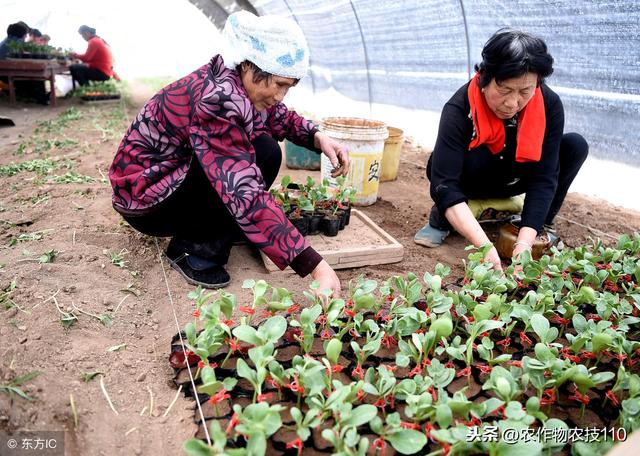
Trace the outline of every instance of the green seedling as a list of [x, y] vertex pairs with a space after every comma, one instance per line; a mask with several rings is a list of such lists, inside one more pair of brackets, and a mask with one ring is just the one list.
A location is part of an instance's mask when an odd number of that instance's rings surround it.
[[25, 393], [23, 389], [20, 388], [21, 386], [37, 377], [43, 373], [38, 371], [34, 371], [15, 378], [8, 383], [4, 385], [0, 385], [0, 391], [8, 394], [11, 401], [12, 401], [16, 395], [26, 400], [30, 401], [34, 400], [34, 398]]
[[24, 233], [17, 236], [11, 238], [8, 245], [11, 247], [19, 243], [23, 242], [27, 242], [39, 240], [43, 239], [45, 235], [55, 230], [51, 229], [47, 229], [45, 230], [38, 231], [31, 233]]
[[118, 252], [112, 252], [106, 249], [102, 252], [108, 256], [112, 264], [116, 266], [121, 268], [125, 268], [128, 262], [129, 261], [124, 259], [125, 255], [129, 253], [128, 249], [123, 248]]

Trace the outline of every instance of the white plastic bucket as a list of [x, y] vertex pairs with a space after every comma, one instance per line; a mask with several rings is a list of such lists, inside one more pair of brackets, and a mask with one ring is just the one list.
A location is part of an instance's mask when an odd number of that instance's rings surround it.
[[[354, 204], [364, 206], [374, 204], [377, 198], [385, 140], [389, 133], [385, 123], [378, 121], [358, 118], [336, 117], [324, 118], [320, 127], [322, 131], [348, 148], [350, 161], [350, 169], [346, 179], [346, 185], [355, 187], [357, 191]], [[323, 154], [321, 158], [321, 174], [323, 179], [327, 178], [332, 186], [336, 185], [335, 179], [331, 178], [331, 172], [333, 168], [328, 158]]]

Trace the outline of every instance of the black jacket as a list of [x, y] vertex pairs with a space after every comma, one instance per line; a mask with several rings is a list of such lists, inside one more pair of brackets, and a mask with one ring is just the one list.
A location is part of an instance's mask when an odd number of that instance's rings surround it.
[[430, 180], [430, 193], [441, 214], [448, 208], [469, 199], [500, 198], [527, 192], [522, 215], [522, 225], [541, 230], [557, 187], [559, 167], [559, 149], [564, 127], [564, 110], [560, 98], [545, 84], [541, 85], [546, 117], [546, 128], [542, 148], [541, 160], [537, 162], [519, 163], [515, 161], [517, 127], [505, 120], [505, 147], [500, 153], [492, 154], [484, 144], [475, 149], [469, 150], [473, 129], [467, 92], [468, 83], [459, 89], [445, 105], [442, 112], [437, 140], [428, 164], [427, 173]]

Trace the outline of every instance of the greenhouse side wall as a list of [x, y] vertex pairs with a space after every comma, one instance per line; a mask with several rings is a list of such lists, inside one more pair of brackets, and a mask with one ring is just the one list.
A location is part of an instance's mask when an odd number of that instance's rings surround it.
[[500, 27], [509, 26], [526, 30], [545, 38], [555, 61], [555, 73], [546, 81], [561, 95], [565, 108], [565, 131], [579, 131], [590, 143], [592, 155], [640, 167], [640, 154], [636, 147], [640, 140], [640, 79], [638, 69], [640, 58], [640, 2], [619, 2], [559, 1], [552, 4], [530, 0], [504, 2], [493, 0], [418, 1], [382, 2], [375, 0], [358, 0], [331, 2], [296, 0], [267, 0], [253, 3], [260, 14], [292, 15], [304, 30], [310, 45], [313, 80], [305, 82], [319, 92], [331, 87], [354, 100], [395, 105], [413, 109], [439, 111], [455, 90], [467, 80], [486, 40]]

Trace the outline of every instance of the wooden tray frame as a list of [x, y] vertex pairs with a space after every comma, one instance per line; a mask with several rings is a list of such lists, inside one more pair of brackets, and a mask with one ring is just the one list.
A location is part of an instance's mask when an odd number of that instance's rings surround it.
[[[394, 238], [380, 227], [362, 212], [356, 209], [352, 209], [351, 216], [359, 218], [363, 223], [367, 227], [385, 241], [386, 245], [373, 245], [362, 247], [349, 248], [349, 247], [338, 250], [318, 250], [318, 253], [335, 269], [353, 268], [374, 265], [394, 263], [402, 261], [404, 254], [404, 247]], [[284, 273], [293, 273], [294, 271], [288, 267], [282, 272], [262, 251], [260, 253], [266, 268], [269, 273], [283, 272]], [[314, 236], [308, 236], [308, 240], [313, 248], [313, 241]], [[339, 238], [340, 234], [336, 237]]]

